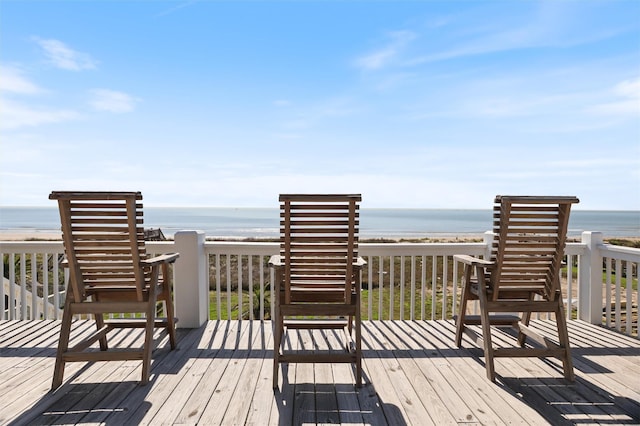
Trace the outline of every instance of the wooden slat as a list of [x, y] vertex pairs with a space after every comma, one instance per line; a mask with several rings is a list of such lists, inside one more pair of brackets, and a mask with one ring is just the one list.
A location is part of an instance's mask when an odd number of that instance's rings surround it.
[[[305, 260], [306, 262], [307, 258], [314, 258], [319, 259], [323, 258], [330, 262], [334, 262], [336, 256], [344, 256], [344, 251], [328, 250], [327, 251], [321, 250], [313, 250], [309, 249], [304, 251], [298, 250], [292, 252], [292, 255], [295, 255], [295, 259]], [[345, 264], [353, 264], [353, 262], [345, 262]]]
[[[336, 220], [336, 215], [332, 214], [329, 214], [326, 216], [331, 218], [331, 220], [321, 220], [315, 219], [318, 217], [316, 213], [307, 215], [315, 220], [291, 220], [291, 227], [306, 226], [312, 226], [316, 227], [321, 226], [337, 226], [339, 227], [348, 226], [348, 211], [342, 219]], [[297, 216], [292, 215], [292, 219]], [[356, 219], [356, 225], [358, 225], [358, 221]]]
[[85, 232], [96, 233], [124, 233], [128, 232], [128, 227], [122, 227], [114, 226], [110, 227], [100, 226], [73, 226], [72, 229], [74, 233], [81, 233]]
[[72, 216], [72, 224], [76, 225], [79, 224], [98, 224], [106, 229], [111, 229], [115, 225], [128, 224], [128, 219], [125, 214], [123, 217], [117, 218], [106, 218], [101, 216], [94, 218], [88, 218], [84, 217], [80, 218]]

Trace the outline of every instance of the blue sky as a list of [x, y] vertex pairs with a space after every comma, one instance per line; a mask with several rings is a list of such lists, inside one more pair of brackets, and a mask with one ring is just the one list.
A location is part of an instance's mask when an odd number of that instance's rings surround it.
[[490, 208], [495, 194], [578, 195], [581, 209], [640, 209], [640, 2], [636, 1], [251, 1], [1, 1], [0, 15], [0, 205], [47, 205], [50, 190], [140, 190], [150, 206], [276, 206], [279, 192], [362, 192], [364, 207]]

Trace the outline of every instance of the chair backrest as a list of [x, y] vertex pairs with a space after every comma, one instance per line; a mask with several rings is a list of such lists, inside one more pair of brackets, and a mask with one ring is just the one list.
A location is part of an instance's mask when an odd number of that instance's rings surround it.
[[281, 242], [280, 251], [284, 264], [284, 281], [285, 303], [298, 302], [324, 302], [349, 303], [353, 289], [353, 266], [358, 256], [359, 205], [362, 195], [300, 194], [282, 194], [280, 198], [280, 236]]
[[150, 278], [148, 269], [144, 271], [140, 266], [140, 260], [146, 258], [143, 223], [142, 196], [140, 192], [79, 192], [53, 191], [48, 198], [58, 201], [65, 251], [70, 272], [70, 281], [76, 302], [81, 302], [89, 295], [101, 290], [116, 289], [127, 291], [135, 291], [137, 300], [142, 301], [144, 287]]
[[571, 204], [579, 202], [576, 197], [526, 196], [497, 196], [495, 199], [492, 256], [495, 266], [491, 273], [492, 299], [528, 299], [533, 294], [540, 294], [544, 300], [555, 300], [560, 289], [559, 275], [564, 253]]

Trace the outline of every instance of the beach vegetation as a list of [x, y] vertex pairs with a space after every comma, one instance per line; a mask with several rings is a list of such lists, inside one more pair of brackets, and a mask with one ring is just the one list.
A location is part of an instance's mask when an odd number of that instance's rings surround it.
[[627, 239], [623, 238], [608, 238], [610, 239], [605, 239], [605, 242], [609, 244], [627, 247], [636, 248], [640, 248], [640, 238]]
[[57, 277], [54, 277], [55, 270], [54, 265], [59, 265], [63, 258], [62, 254], [29, 254], [25, 253], [20, 255], [2, 254], [2, 274], [4, 279], [10, 280], [13, 275], [15, 285], [24, 285], [28, 292], [36, 292], [38, 297], [44, 297], [44, 295], [53, 295], [55, 289], [62, 289], [65, 281], [65, 270], [61, 266], [57, 268]]

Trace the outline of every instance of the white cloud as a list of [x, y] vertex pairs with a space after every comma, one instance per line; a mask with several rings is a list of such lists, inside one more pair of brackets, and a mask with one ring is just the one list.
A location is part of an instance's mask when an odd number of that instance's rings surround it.
[[37, 126], [43, 124], [49, 124], [63, 122], [78, 119], [81, 115], [75, 111], [66, 109], [55, 109], [44, 107], [34, 107], [23, 102], [7, 99], [11, 95], [37, 95], [47, 92], [25, 77], [23, 71], [18, 67], [12, 66], [0, 65], [0, 92], [3, 96], [0, 100], [0, 116], [3, 118], [0, 121], [0, 129], [5, 130]]
[[[597, 12], [588, 6], [577, 12], [569, 2], [529, 2], [532, 7], [527, 14], [516, 16], [509, 20], [484, 20], [479, 24], [477, 14], [461, 14], [454, 19], [446, 18], [447, 26], [452, 27], [451, 34], [458, 36], [440, 43], [433, 43], [438, 48], [417, 56], [407, 61], [403, 65], [412, 66], [466, 57], [533, 48], [565, 48], [583, 45], [613, 38], [629, 30], [626, 26], [607, 27], [596, 20]], [[491, 13], [493, 6], [488, 3], [485, 13]], [[438, 30], [440, 28], [428, 25], [429, 28]], [[482, 13], [484, 8], [480, 8], [477, 13]], [[434, 32], [434, 37], [439, 36]]]
[[606, 115], [625, 116], [640, 116], [640, 78], [636, 78], [635, 80], [626, 80], [616, 85], [611, 91], [619, 99], [609, 102], [605, 102], [594, 106], [588, 109], [588, 111], [598, 114]]
[[589, 110], [598, 114], [609, 115], [614, 115], [618, 116], [623, 115], [629, 115], [640, 116], [640, 100], [624, 100], [618, 102], [606, 103], [595, 106]]
[[505, 89], [500, 93], [493, 96], [488, 92], [477, 94], [472, 98], [463, 102], [463, 113], [470, 116], [480, 116], [496, 118], [513, 117], [520, 117], [546, 115], [553, 110], [561, 111], [564, 109], [570, 109], [579, 100], [579, 96], [575, 94], [549, 93], [533, 94], [527, 91], [518, 92], [515, 87], [511, 91]]
[[193, 5], [198, 2], [195, 0], [191, 1], [187, 1], [172, 7], [157, 14], [153, 17], [158, 18], [163, 17], [174, 13], [184, 8], [189, 7]]
[[38, 109], [15, 102], [4, 99], [0, 103], [0, 116], [2, 116], [2, 120], [0, 120], [0, 129], [14, 129], [24, 127], [63, 122], [78, 119], [81, 115], [75, 111], [60, 109]]
[[620, 83], [616, 85], [614, 89], [614, 93], [624, 97], [636, 98], [640, 98], [640, 76], [634, 80], [627, 80]]
[[27, 79], [19, 68], [8, 66], [0, 65], [0, 92], [5, 92], [21, 94], [37, 94], [43, 91], [37, 85]]
[[141, 100], [126, 93], [105, 89], [94, 89], [90, 91], [92, 97], [89, 103], [95, 109], [99, 111], [105, 111], [117, 113], [124, 113], [133, 111], [137, 103]]
[[59, 40], [51, 39], [43, 39], [36, 37], [32, 38], [44, 51], [47, 58], [51, 64], [58, 68], [73, 71], [79, 71], [89, 69], [95, 69], [97, 66], [97, 62], [88, 54], [76, 51], [72, 49]]
[[629, 158], [623, 158], [615, 157], [613, 158], [597, 158], [575, 159], [567, 159], [551, 161], [547, 164], [552, 168], [573, 169], [584, 169], [589, 170], [589, 169], [613, 167], [628, 166], [634, 167], [637, 165], [638, 161], [631, 157]]
[[407, 31], [397, 31], [389, 34], [391, 41], [385, 46], [374, 52], [356, 59], [355, 65], [366, 70], [376, 70], [388, 65], [400, 52], [403, 48], [416, 38], [415, 32]]

